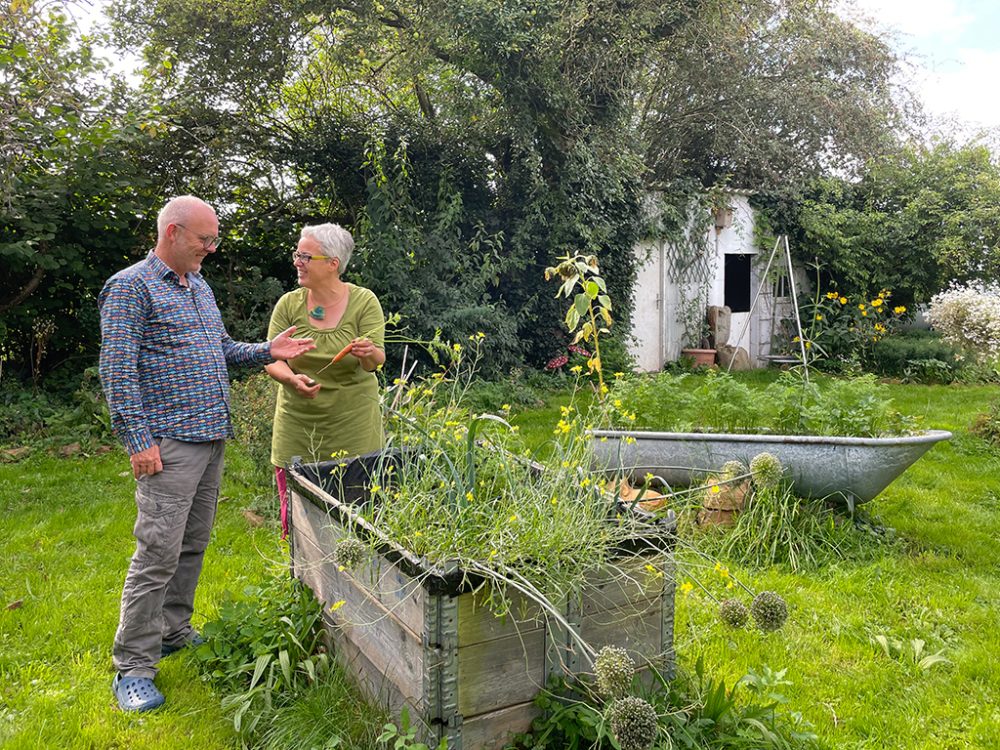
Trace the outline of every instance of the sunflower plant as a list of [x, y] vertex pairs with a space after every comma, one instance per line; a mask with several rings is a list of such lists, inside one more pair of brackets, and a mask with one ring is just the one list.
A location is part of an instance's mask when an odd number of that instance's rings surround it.
[[[905, 306], [892, 304], [892, 292], [884, 289], [873, 297], [849, 296], [833, 289], [809, 302], [800, 312], [803, 323], [806, 350], [813, 362], [824, 361], [846, 363], [858, 363], [864, 366], [871, 365], [873, 352], [878, 343], [894, 332], [909, 312]], [[799, 342], [798, 336], [791, 340], [796, 346]]]

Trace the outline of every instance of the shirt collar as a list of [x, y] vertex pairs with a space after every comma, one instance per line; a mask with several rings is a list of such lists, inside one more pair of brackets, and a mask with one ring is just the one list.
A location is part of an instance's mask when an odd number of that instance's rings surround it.
[[[163, 279], [170, 279], [179, 285], [180, 283], [180, 278], [176, 272], [171, 268], [151, 250], [147, 257], [147, 265], [158, 278]], [[189, 272], [187, 275], [189, 283], [193, 285], [199, 283], [202, 278], [201, 274], [194, 272]]]

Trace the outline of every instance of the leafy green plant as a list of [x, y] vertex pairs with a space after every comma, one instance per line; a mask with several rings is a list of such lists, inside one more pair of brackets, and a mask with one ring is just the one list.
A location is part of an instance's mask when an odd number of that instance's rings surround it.
[[591, 345], [592, 352], [587, 360], [587, 366], [590, 373], [597, 376], [601, 399], [607, 391], [604, 382], [601, 355], [601, 334], [609, 334], [613, 320], [611, 314], [612, 304], [605, 281], [601, 275], [596, 256], [568, 255], [559, 258], [558, 266], [545, 268], [545, 281], [557, 276], [563, 282], [556, 296], [573, 297], [573, 304], [566, 310], [565, 323], [569, 333], [574, 334], [571, 344], [575, 346], [581, 342]]
[[[786, 677], [786, 670], [774, 671], [766, 666], [759, 671], [751, 671], [728, 686], [726, 680], [709, 674], [700, 655], [692, 671], [682, 670], [670, 680], [650, 665], [645, 676], [637, 676], [632, 683], [633, 691], [652, 706], [658, 718], [659, 732], [654, 747], [665, 750], [672, 748], [735, 750], [742, 748], [771, 748], [783, 750], [803, 750], [816, 747], [817, 737], [799, 714], [782, 709], [787, 700], [781, 689], [793, 685]], [[611, 727], [591, 682], [587, 678], [571, 682], [555, 681], [536, 697], [535, 704], [543, 714], [533, 722], [531, 733], [518, 739], [518, 746], [542, 750], [573, 750], [617, 748], [621, 746]]]
[[[378, 737], [378, 741], [391, 750], [431, 750], [430, 746], [425, 743], [416, 740], [417, 728], [410, 726], [409, 710], [404, 706], [401, 711], [400, 721], [398, 727], [393, 723], [386, 723], [383, 727], [382, 734]], [[441, 738], [440, 742], [435, 746], [435, 750], [447, 750], [448, 743], [446, 738]]]
[[322, 642], [321, 607], [309, 589], [299, 582], [279, 574], [256, 586], [246, 587], [241, 598], [227, 596], [220, 605], [218, 617], [206, 623], [202, 629], [205, 642], [194, 651], [202, 667], [204, 679], [218, 683], [232, 692], [223, 699], [223, 708], [231, 713], [235, 729], [246, 737], [253, 736], [265, 717], [277, 705], [326, 676], [332, 666]]
[[915, 421], [898, 413], [884, 387], [871, 375], [842, 379], [826, 378], [820, 386], [813, 377], [808, 383], [798, 372], [783, 372], [778, 380], [761, 389], [750, 388], [728, 373], [710, 372], [699, 380], [663, 372], [652, 376], [632, 376], [615, 379], [612, 387], [610, 416], [615, 425], [624, 429], [648, 429], [662, 431], [716, 431], [738, 433], [771, 432], [782, 434], [803, 434], [868, 437], [907, 434], [915, 428]]
[[933, 653], [927, 653], [926, 642], [922, 639], [917, 638], [904, 640], [880, 634], [873, 637], [873, 645], [878, 645], [884, 655], [891, 659], [913, 665], [922, 672], [927, 672], [935, 666], [951, 663], [949, 659], [943, 655], [943, 649]]

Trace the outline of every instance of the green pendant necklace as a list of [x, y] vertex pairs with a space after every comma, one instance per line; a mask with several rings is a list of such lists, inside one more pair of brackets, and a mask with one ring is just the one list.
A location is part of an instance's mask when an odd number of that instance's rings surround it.
[[318, 305], [308, 311], [309, 317], [318, 320], [323, 320], [325, 316], [325, 310], [323, 306]]

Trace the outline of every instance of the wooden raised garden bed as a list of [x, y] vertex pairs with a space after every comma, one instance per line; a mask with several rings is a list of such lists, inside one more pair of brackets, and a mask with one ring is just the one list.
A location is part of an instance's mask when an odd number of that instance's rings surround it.
[[[289, 471], [292, 574], [307, 584], [324, 604], [324, 619], [339, 658], [371, 698], [386, 703], [395, 714], [405, 705], [431, 747], [445, 737], [450, 748], [501, 748], [513, 733], [527, 731], [537, 712], [531, 700], [552, 676], [591, 671], [591, 663], [566, 630], [544, 615], [538, 605], [517, 597], [509, 617], [498, 619], [472, 590], [482, 581], [453, 566], [434, 566], [381, 535], [356, 513], [358, 504], [369, 501], [363, 493], [334, 490], [353, 501], [333, 497], [330, 472], [338, 463], [295, 465]], [[675, 525], [671, 516], [662, 521], [660, 538], [640, 540], [622, 557], [631, 575], [597, 576], [576, 596], [558, 605], [562, 615], [594, 649], [611, 643], [628, 649], [638, 664], [652, 663], [670, 672], [673, 662], [674, 585], [672, 555]], [[341, 570], [332, 553], [346, 535], [372, 542], [372, 550], [358, 566]]]

